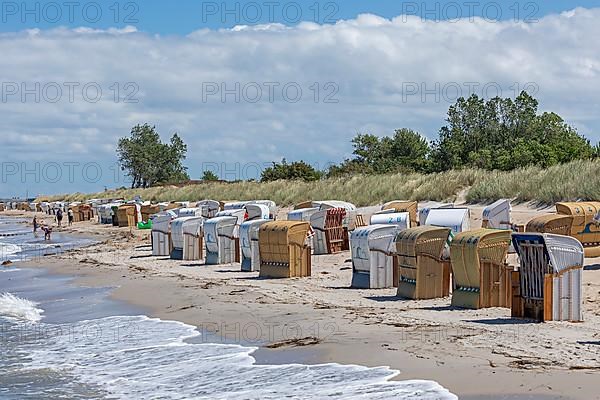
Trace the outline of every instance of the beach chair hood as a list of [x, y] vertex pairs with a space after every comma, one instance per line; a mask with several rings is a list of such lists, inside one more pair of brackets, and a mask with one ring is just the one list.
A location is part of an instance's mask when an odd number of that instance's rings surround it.
[[503, 229], [512, 230], [511, 215], [511, 205], [509, 200], [505, 199], [501, 199], [488, 206], [483, 210], [482, 221], [482, 227], [494, 229]]
[[431, 209], [427, 216], [425, 224], [427, 225], [441, 227], [447, 227], [451, 229], [454, 234], [469, 230], [469, 221], [470, 213], [469, 209], [463, 208], [449, 208], [445, 209]]

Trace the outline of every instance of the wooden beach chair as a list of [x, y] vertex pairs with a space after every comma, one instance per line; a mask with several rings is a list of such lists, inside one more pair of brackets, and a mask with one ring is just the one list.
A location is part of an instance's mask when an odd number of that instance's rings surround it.
[[449, 296], [450, 286], [450, 263], [442, 259], [442, 255], [450, 234], [450, 228], [445, 228], [426, 226], [422, 226], [399, 231], [395, 239], [395, 254], [398, 270], [398, 285], [397, 296], [413, 299], [429, 299]]
[[491, 307], [506, 307], [510, 308], [512, 299], [511, 290], [511, 274], [512, 268], [505, 264], [506, 257], [511, 241], [511, 232], [507, 230], [481, 229], [459, 233], [455, 236], [450, 247], [450, 255], [455, 286], [452, 296], [452, 306], [475, 309]]
[[309, 223], [304, 221], [274, 221], [263, 224], [260, 228], [259, 235], [260, 277], [269, 278], [281, 278], [302, 277], [311, 276], [311, 254], [310, 239], [312, 234], [312, 230]]

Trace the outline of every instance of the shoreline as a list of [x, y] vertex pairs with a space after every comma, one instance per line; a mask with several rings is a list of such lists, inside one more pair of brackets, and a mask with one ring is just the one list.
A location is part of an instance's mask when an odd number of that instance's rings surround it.
[[[18, 266], [47, 268], [50, 272], [75, 276], [77, 285], [112, 287], [111, 297], [148, 311], [148, 316], [180, 321], [197, 327], [210, 340], [260, 347], [254, 355], [258, 363], [295, 363], [318, 364], [331, 362], [364, 365], [369, 367], [386, 366], [401, 371], [396, 380], [418, 379], [435, 381], [463, 399], [521, 398], [542, 399], [546, 398], [591, 399], [598, 394], [595, 388], [600, 365], [598, 350], [600, 343], [600, 269], [591, 269], [584, 272], [584, 308], [586, 321], [580, 324], [560, 323], [539, 324], [510, 319], [509, 309], [462, 310], [450, 309], [448, 298], [422, 301], [398, 300], [393, 289], [375, 290], [348, 289], [351, 273], [348, 251], [337, 255], [315, 257], [312, 278], [269, 280], [257, 279], [257, 273], [241, 273], [238, 265], [204, 266], [202, 262], [182, 262], [151, 256], [147, 232], [115, 228], [86, 222], [60, 231], [64, 234], [93, 236], [101, 243]], [[539, 211], [531, 209], [519, 209], [514, 213], [517, 219]], [[587, 263], [598, 264], [598, 260], [588, 259]]]

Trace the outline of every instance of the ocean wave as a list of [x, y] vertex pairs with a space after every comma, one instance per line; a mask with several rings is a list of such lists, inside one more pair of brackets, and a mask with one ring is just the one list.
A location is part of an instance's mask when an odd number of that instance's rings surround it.
[[0, 316], [3, 316], [34, 323], [39, 322], [42, 318], [43, 310], [36, 308], [37, 304], [29, 300], [18, 297], [8, 293], [0, 294]]
[[21, 269], [17, 268], [2, 268], [1, 270], [0, 268], [0, 273], [4, 273], [15, 272], [21, 271]]
[[112, 398], [185, 399], [279, 399], [283, 398], [306, 399], [330, 398], [341, 399], [367, 398], [372, 399], [423, 399], [427, 400], [458, 399], [436, 382], [419, 380], [401, 381], [389, 381], [400, 373], [387, 367], [369, 368], [360, 366], [332, 364], [312, 365], [291, 364], [285, 365], [257, 365], [251, 354], [256, 348], [233, 345], [188, 343], [184, 340], [200, 336], [195, 327], [181, 323], [141, 317], [112, 317], [77, 323], [66, 329], [56, 326], [55, 332], [29, 350], [30, 360], [26, 368], [63, 370], [73, 374], [80, 382], [101, 386]]
[[16, 254], [22, 251], [21, 247], [15, 244], [0, 242], [0, 258]]

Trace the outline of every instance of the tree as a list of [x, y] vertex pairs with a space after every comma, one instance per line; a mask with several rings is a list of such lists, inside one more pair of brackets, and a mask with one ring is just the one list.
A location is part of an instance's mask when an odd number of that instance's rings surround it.
[[203, 173], [202, 180], [205, 181], [218, 181], [219, 179], [219, 177], [213, 172], [209, 170], [205, 170]]
[[393, 138], [384, 138], [382, 141], [386, 152], [383, 157], [388, 160], [391, 170], [408, 170], [422, 172], [428, 170], [428, 162], [427, 158], [430, 151], [429, 143], [422, 135], [412, 130], [403, 128], [395, 131]]
[[439, 138], [433, 145], [430, 159], [432, 170], [437, 171], [466, 167], [507, 170], [533, 165], [545, 167], [578, 159], [591, 158], [595, 153], [588, 140], [577, 134], [576, 130], [565, 123], [561, 117], [554, 113], [538, 114], [538, 101], [523, 91], [515, 100], [508, 98], [503, 99], [498, 97], [486, 101], [473, 94], [469, 99], [460, 98], [448, 111], [447, 124], [440, 129]]
[[182, 164], [187, 152], [187, 147], [177, 133], [172, 136], [169, 143], [162, 143], [155, 127], [148, 124], [133, 126], [130, 137], [120, 138], [117, 147], [117, 151], [119, 162], [122, 168], [132, 180], [132, 188], [146, 188], [161, 183], [171, 182], [175, 183], [189, 180], [187, 169]]
[[322, 177], [322, 173], [303, 161], [299, 161], [288, 163], [284, 158], [281, 163], [273, 162], [271, 167], [265, 169], [261, 175], [261, 182], [266, 182], [280, 180], [295, 180], [314, 181], [318, 180]]
[[395, 131], [394, 136], [380, 138], [371, 134], [359, 134], [352, 139], [354, 158], [344, 161], [341, 165], [329, 167], [328, 176], [336, 176], [357, 173], [375, 174], [405, 171], [411, 172], [415, 171], [424, 172], [428, 169], [428, 156], [430, 149], [428, 141], [420, 134], [412, 130], [403, 128]]

